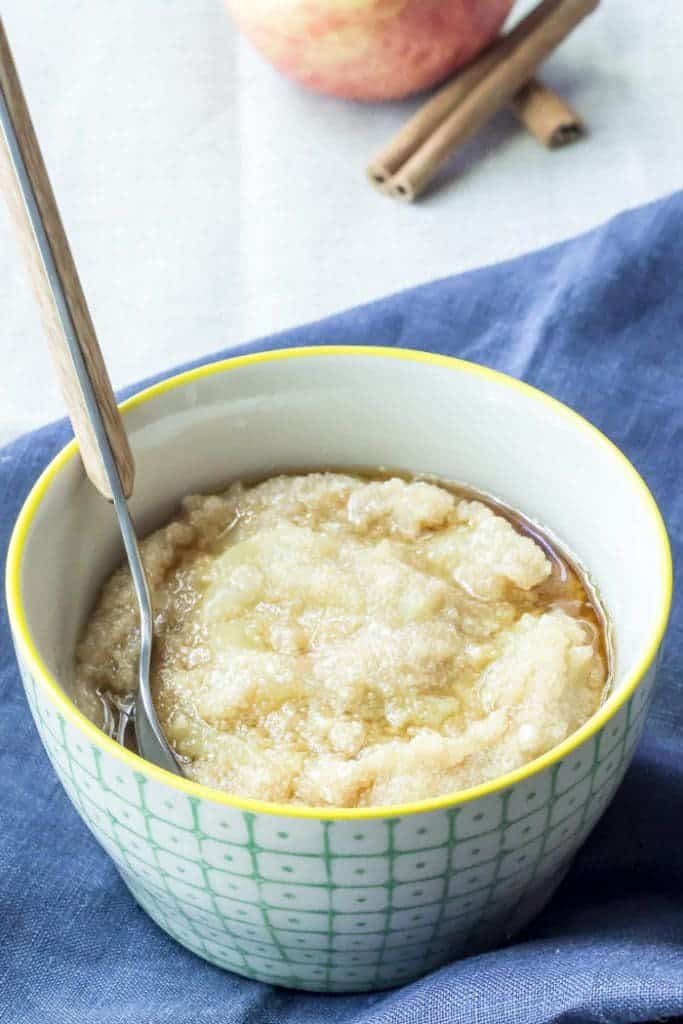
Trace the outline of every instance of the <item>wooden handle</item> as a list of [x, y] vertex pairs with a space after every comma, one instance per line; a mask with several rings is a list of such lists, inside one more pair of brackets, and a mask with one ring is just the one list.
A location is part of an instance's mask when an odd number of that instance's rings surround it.
[[0, 131], [0, 185], [5, 194], [30, 272], [35, 293], [41, 307], [49, 344], [87, 474], [93, 483], [106, 498], [113, 497], [65, 334], [64, 317], [70, 318], [107, 434], [124, 495], [131, 496], [134, 479], [134, 462], [126, 434], [49, 180], [3, 26], [0, 18], [0, 86], [19, 151], [47, 239], [66, 308], [60, 312], [24, 199], [8, 139]]

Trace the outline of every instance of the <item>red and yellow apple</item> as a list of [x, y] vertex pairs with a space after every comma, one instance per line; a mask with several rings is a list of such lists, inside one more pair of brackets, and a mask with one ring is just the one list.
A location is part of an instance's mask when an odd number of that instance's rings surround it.
[[514, 0], [226, 0], [229, 11], [258, 50], [280, 71], [313, 90], [351, 99], [380, 100], [399, 98], [430, 87], [476, 56], [496, 36]]

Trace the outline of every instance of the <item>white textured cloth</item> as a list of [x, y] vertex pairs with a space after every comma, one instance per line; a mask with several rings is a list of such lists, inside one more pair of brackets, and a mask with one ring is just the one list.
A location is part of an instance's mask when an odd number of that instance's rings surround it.
[[[523, 133], [509, 114], [500, 114], [461, 155], [448, 186], [411, 208], [379, 196], [365, 183], [363, 169], [369, 157], [401, 124], [416, 102], [367, 107], [309, 95], [279, 77], [238, 37], [219, 0], [3, 0], [2, 12], [105, 355], [116, 387], [178, 362], [427, 280], [513, 255], [579, 232], [615, 212], [678, 188], [683, 160], [681, 52], [683, 48], [683, 14], [672, 0], [609, 0], [552, 56], [542, 76], [570, 98], [590, 123], [590, 140], [550, 154]], [[63, 412], [37, 315], [4, 207], [0, 210], [0, 442]]]

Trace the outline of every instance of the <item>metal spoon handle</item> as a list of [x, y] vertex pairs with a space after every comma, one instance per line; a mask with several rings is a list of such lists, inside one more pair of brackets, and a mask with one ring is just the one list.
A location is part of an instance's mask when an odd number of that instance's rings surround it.
[[86, 471], [96, 488], [114, 503], [140, 609], [141, 637], [139, 702], [143, 705], [142, 713], [136, 716], [136, 730], [142, 755], [171, 771], [180, 771], [162, 732], [152, 703], [149, 684], [153, 620], [150, 594], [126, 498], [132, 493], [134, 478], [133, 458], [41, 153], [4, 29], [0, 18], [0, 123], [4, 145], [0, 145], [0, 180], [28, 263], [34, 289], [43, 313], [48, 339]]

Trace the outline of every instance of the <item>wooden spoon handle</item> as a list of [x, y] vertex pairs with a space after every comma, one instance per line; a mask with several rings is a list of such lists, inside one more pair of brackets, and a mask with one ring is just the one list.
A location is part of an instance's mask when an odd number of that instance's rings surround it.
[[102, 452], [88, 412], [69, 341], [76, 341], [109, 444], [125, 498], [131, 494], [134, 480], [134, 462], [125, 431], [34, 130], [4, 29], [0, 18], [0, 107], [12, 130], [0, 132], [0, 185], [5, 194], [30, 272], [35, 293], [41, 308], [51, 351], [87, 474], [99, 491], [110, 500], [113, 496]]

